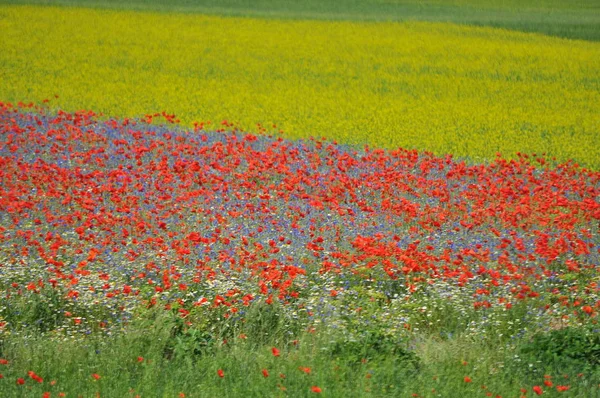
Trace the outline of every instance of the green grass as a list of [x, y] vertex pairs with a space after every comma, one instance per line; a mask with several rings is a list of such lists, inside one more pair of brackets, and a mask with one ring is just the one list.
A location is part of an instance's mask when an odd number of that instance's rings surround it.
[[[367, 348], [358, 353], [345, 348], [335, 352], [329, 350], [329, 334], [322, 331], [300, 334], [296, 346], [284, 335], [273, 335], [271, 342], [260, 345], [248, 340], [235, 338], [195, 353], [185, 347], [176, 357], [169, 353], [170, 344], [175, 340], [169, 327], [170, 322], [162, 318], [142, 329], [139, 324], [116, 336], [52, 339], [46, 337], [8, 338], [3, 342], [0, 357], [10, 360], [1, 370], [4, 376], [1, 391], [4, 398], [29, 396], [40, 397], [44, 391], [55, 397], [62, 392], [68, 397], [84, 396], [119, 397], [177, 397], [182, 392], [187, 397], [307, 397], [316, 395], [312, 390], [313, 385], [321, 388], [323, 397], [410, 397], [416, 394], [421, 397], [483, 397], [487, 392], [504, 397], [517, 397], [522, 387], [533, 397], [532, 386], [539, 385], [546, 391], [544, 396], [591, 397], [598, 393], [599, 374], [591, 372], [579, 376], [564, 369], [545, 367], [538, 363], [530, 365], [520, 359], [518, 345], [494, 345], [462, 338], [443, 340], [425, 336], [412, 342], [419, 362], [404, 361], [388, 348], [370, 356]], [[570, 385], [570, 390], [565, 395], [543, 385], [547, 373], [556, 385]], [[27, 374], [32, 370], [45, 380], [41, 383], [32, 380]], [[281, 349], [280, 357], [274, 357], [271, 350], [274, 345]], [[25, 379], [25, 385], [17, 385], [16, 380], [20, 377]], [[218, 369], [224, 370], [224, 378], [218, 376]], [[269, 373], [266, 378], [262, 372], [264, 368]]]
[[573, 39], [600, 40], [600, 2], [596, 0], [563, 1], [559, 0], [492, 0], [488, 1], [474, 0], [306, 0], [299, 1], [293, 0], [174, 0], [167, 2], [160, 0], [133, 0], [129, 1], [111, 0], [2, 0], [0, 3], [21, 4], [35, 4], [75, 6], [132, 10], [144, 10], [238, 16], [249, 16], [271, 18], [319, 19], [374, 21], [403, 21], [410, 20], [443, 22], [496, 27], [529, 32], [534, 32]]
[[[409, 331], [403, 330], [393, 335], [386, 334], [378, 321], [356, 328], [357, 333], [348, 338], [347, 331], [354, 327], [309, 326], [300, 318], [283, 320], [285, 312], [282, 306], [253, 303], [243, 321], [215, 317], [212, 310], [183, 319], [173, 310], [139, 308], [137, 315], [117, 328], [89, 333], [61, 328], [47, 331], [21, 311], [17, 311], [13, 325], [27, 323], [26, 327], [3, 334], [0, 346], [0, 394], [3, 398], [40, 397], [45, 391], [58, 398], [62, 392], [67, 397], [177, 397], [182, 393], [187, 397], [316, 397], [313, 386], [320, 387], [322, 397], [474, 397], [519, 397], [523, 388], [533, 397], [532, 386], [542, 386], [545, 397], [600, 397], [599, 340], [593, 325], [539, 330], [530, 319], [522, 337], [489, 333], [472, 335], [450, 323], [455, 315], [452, 311], [433, 312]], [[511, 316], [525, 319], [530, 303], [522, 303]], [[462, 315], [474, 322], [480, 312], [470, 308]], [[455, 331], [452, 337], [443, 337], [439, 327]], [[382, 304], [366, 301], [363, 307], [366, 311]], [[558, 385], [569, 386], [568, 393], [556, 391]], [[44, 379], [39, 382], [30, 377], [30, 371]], [[553, 388], [544, 385], [544, 380], [552, 382]], [[41, 314], [50, 314], [55, 309], [49, 308]], [[25, 381], [23, 385], [16, 383], [20, 377]], [[25, 297], [15, 300], [25, 304]], [[432, 304], [420, 301], [419, 306]], [[274, 356], [274, 347], [280, 351]]]

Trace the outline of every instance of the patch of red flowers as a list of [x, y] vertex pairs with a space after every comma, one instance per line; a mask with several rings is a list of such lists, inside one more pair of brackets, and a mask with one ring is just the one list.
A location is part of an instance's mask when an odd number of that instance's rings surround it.
[[[130, 314], [132, 300], [144, 306], [164, 308], [189, 322], [198, 306], [226, 318], [239, 316], [254, 303], [299, 307], [307, 274], [376, 279], [380, 285], [401, 283], [409, 294], [439, 282], [454, 284], [468, 290], [469, 308], [483, 312], [493, 310], [512, 311], [519, 303], [549, 295], [581, 323], [598, 321], [597, 281], [578, 277], [597, 272], [600, 249], [595, 227], [600, 221], [600, 174], [571, 162], [553, 166], [538, 156], [520, 155], [511, 160], [500, 157], [486, 164], [472, 164], [461, 159], [404, 149], [389, 150], [343, 146], [321, 140], [291, 141], [276, 137], [228, 132], [189, 131], [132, 120], [101, 120], [92, 112], [46, 114], [0, 102], [0, 252], [7, 262], [3, 277], [7, 300], [24, 295], [33, 297], [51, 290], [70, 300], [86, 300], [90, 306], [114, 302], [114, 318], [96, 322], [75, 311], [63, 313], [65, 324], [72, 328], [107, 327]], [[328, 298], [345, 299], [346, 288], [332, 285], [323, 290]], [[200, 283], [215, 287], [188, 300]], [[219, 277], [237, 281], [233, 286], [215, 283]], [[566, 389], [546, 379], [543, 388]], [[585, 280], [577, 286], [555, 281]], [[280, 349], [272, 347], [272, 356], [280, 357]], [[536, 385], [532, 391], [542, 395], [542, 387]], [[28, 376], [42, 383], [41, 378], [34, 373]], [[299, 368], [309, 375], [311, 368]]]
[[[251, 276], [249, 291], [221, 292], [192, 304], [177, 303], [180, 317], [187, 317], [193, 305], [209, 305], [231, 316], [255, 300], [291, 302], [299, 295], [296, 278], [307, 270], [286, 253], [292, 249], [297, 257], [318, 264], [321, 273], [344, 273], [360, 267], [379, 270], [390, 280], [405, 278], [410, 292], [420, 284], [452, 280], [464, 287], [476, 275], [484, 281], [473, 293], [473, 308], [483, 311], [498, 304], [510, 311], [514, 302], [537, 297], [542, 293], [535, 282], [596, 268], [593, 258], [600, 248], [587, 227], [600, 219], [600, 174], [569, 163], [552, 168], [538, 157], [522, 155], [516, 160], [497, 159], [486, 165], [470, 165], [463, 161], [410, 150], [356, 149], [322, 141], [298, 142], [240, 133], [185, 132], [129, 120], [99, 121], [92, 112], [45, 114], [25, 113], [9, 104], [0, 103], [0, 179], [0, 210], [7, 215], [0, 226], [0, 241], [4, 255], [19, 266], [33, 262], [43, 264], [25, 280], [18, 274], [5, 276], [15, 292], [38, 294], [45, 288], [60, 289], [68, 298], [79, 298], [82, 289], [104, 299], [117, 300], [138, 295], [149, 286], [167, 297], [223, 273]], [[580, 307], [582, 313], [595, 318], [599, 304], [566, 289], [556, 292], [564, 306]], [[144, 254], [154, 260], [144, 262], [133, 278], [125, 280], [114, 274], [114, 265], [133, 262]], [[510, 295], [490, 300], [500, 285], [511, 285]], [[63, 256], [76, 259], [76, 268], [64, 267]], [[98, 275], [98, 284], [82, 284], [90, 275]], [[139, 297], [150, 306], [157, 305], [154, 297]], [[84, 319], [74, 317], [75, 327], [84, 327]], [[206, 220], [198, 224], [177, 222], [186, 219]], [[228, 264], [221, 270], [216, 264]]]

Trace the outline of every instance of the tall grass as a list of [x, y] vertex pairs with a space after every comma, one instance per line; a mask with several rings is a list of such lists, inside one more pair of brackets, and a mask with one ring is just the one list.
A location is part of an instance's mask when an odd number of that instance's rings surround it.
[[[64, 392], [65, 396], [140, 397], [249, 397], [280, 396], [302, 397], [315, 396], [314, 387], [318, 387], [324, 397], [379, 397], [386, 396], [409, 397], [479, 397], [487, 395], [508, 397], [519, 396], [522, 388], [533, 396], [532, 385], [541, 385], [546, 392], [545, 396], [590, 397], [598, 393], [599, 373], [588, 370], [578, 376], [576, 368], [549, 367], [522, 357], [520, 347], [524, 341], [508, 341], [498, 345], [459, 336], [448, 340], [424, 333], [409, 341], [377, 345], [367, 339], [333, 346], [336, 334], [326, 328], [290, 334], [273, 324], [273, 332], [265, 339], [255, 341], [254, 336], [264, 334], [264, 325], [256, 319], [237, 329], [234, 334], [223, 331], [205, 345], [198, 336], [182, 328], [178, 319], [161, 310], [139, 318], [115, 335], [76, 335], [52, 336], [35, 334], [6, 337], [0, 347], [0, 357], [10, 361], [0, 369], [5, 379], [0, 381], [2, 397], [41, 397], [44, 392], [50, 392], [53, 398]], [[544, 381], [570, 387], [565, 395], [544, 385]], [[27, 375], [30, 370], [44, 379], [38, 383]], [[273, 347], [280, 349], [279, 356], [273, 356]], [[19, 378], [26, 380], [23, 386], [15, 382]]]

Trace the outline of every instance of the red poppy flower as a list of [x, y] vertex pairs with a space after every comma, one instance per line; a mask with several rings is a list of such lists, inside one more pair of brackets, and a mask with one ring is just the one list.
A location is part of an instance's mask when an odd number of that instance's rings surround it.
[[582, 311], [588, 314], [589, 315], [591, 315], [593, 312], [593, 308], [590, 306], [587, 305], [582, 307]]
[[223, 370], [221, 369], [219, 369], [218, 368], [217, 373], [220, 378], [223, 378], [224, 376], [225, 375]]
[[322, 391], [322, 389], [320, 387], [316, 386], [312, 386], [311, 389], [312, 392], [317, 393], [321, 393]]

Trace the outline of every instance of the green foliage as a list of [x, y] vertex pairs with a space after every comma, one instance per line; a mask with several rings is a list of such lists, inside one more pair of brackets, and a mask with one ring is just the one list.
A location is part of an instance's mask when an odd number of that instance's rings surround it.
[[356, 365], [371, 360], [390, 358], [398, 364], [408, 369], [418, 369], [420, 364], [420, 360], [418, 356], [407, 348], [407, 344], [389, 335], [377, 330], [373, 330], [365, 333], [356, 340], [338, 340], [333, 342], [330, 346], [328, 350], [331, 356], [336, 359], [351, 365]]
[[215, 341], [214, 337], [207, 331], [193, 328], [180, 330], [175, 331], [165, 351], [165, 355], [168, 359], [172, 357], [183, 358], [189, 356], [199, 356], [206, 352], [213, 345]]
[[537, 333], [531, 339], [520, 346], [520, 357], [527, 365], [533, 363], [537, 369], [562, 371], [585, 372], [596, 369], [600, 366], [600, 333], [587, 328], [568, 327], [560, 329]]
[[[504, 396], [518, 396], [520, 388], [542, 383], [544, 373], [537, 374], [541, 380], [532, 377], [527, 367], [504, 368], [516, 353], [522, 353], [504, 345], [491, 345], [459, 337], [449, 340], [425, 338], [415, 334], [411, 340], [399, 339], [376, 328], [364, 331], [360, 338], [350, 341], [337, 331], [326, 327], [314, 332], [305, 332], [297, 336], [299, 344], [287, 347], [280, 345], [281, 355], [275, 358], [271, 352], [272, 344], [260, 345], [241, 339], [234, 339], [225, 344], [221, 341], [207, 340], [203, 330], [191, 328], [177, 330], [178, 321], [173, 314], [160, 310], [150, 309], [113, 336], [76, 335], [66, 339], [56, 339], [45, 336], [3, 336], [0, 357], [9, 361], [8, 365], [0, 365], [0, 396], [5, 397], [40, 396], [47, 390], [53, 397], [64, 391], [68, 395], [124, 397], [139, 395], [153, 397], [175, 397], [184, 391], [186, 398], [212, 396], [235, 397], [285, 396], [304, 397], [314, 396], [310, 387], [320, 386], [324, 396], [370, 397], [419, 395], [433, 398], [432, 388], [442, 397], [479, 397], [486, 393], [480, 386], [485, 384], [488, 391]], [[567, 396], [584, 397], [596, 393], [599, 379], [588, 366], [582, 378], [573, 374], [569, 380], [563, 379], [564, 369], [560, 368], [549, 374], [571, 387]], [[567, 339], [570, 345], [575, 342], [585, 351], [588, 347], [577, 331], [575, 337]], [[35, 382], [26, 375], [32, 370], [43, 378], [43, 383]], [[287, 340], [281, 330], [272, 334], [281, 341]], [[14, 383], [20, 377], [26, 378], [24, 387]], [[170, 358], [164, 355], [167, 347], [174, 348]], [[224, 370], [224, 378], [218, 376], [218, 369]], [[464, 381], [465, 375], [472, 379], [471, 384]], [[268, 370], [269, 377], [263, 376], [262, 369]], [[253, 325], [245, 325], [247, 331], [253, 329]], [[94, 374], [101, 376], [96, 381]]]
[[61, 329], [66, 325], [75, 325], [91, 330], [98, 331], [98, 320], [114, 318], [111, 308], [96, 306], [92, 309], [88, 307], [80, 300], [68, 298], [64, 291], [46, 286], [34, 292], [26, 292], [5, 302], [4, 306], [0, 306], [0, 320], [9, 324], [16, 330], [20, 330], [30, 333], [40, 333], [55, 332]]
[[257, 346], [264, 345], [283, 344], [284, 342], [295, 338], [301, 333], [305, 323], [300, 317], [292, 318], [288, 315], [289, 313], [283, 310], [281, 303], [275, 302], [271, 305], [261, 302], [250, 306], [244, 316], [244, 320], [240, 323], [239, 331], [247, 336], [247, 340], [251, 343]]
[[45, 289], [44, 294], [32, 294], [19, 300], [11, 300], [10, 305], [6, 305], [2, 314], [5, 321], [17, 328], [22, 327], [43, 332], [53, 330], [62, 323], [64, 316], [60, 313], [62, 308], [64, 308], [65, 301], [56, 289]]

